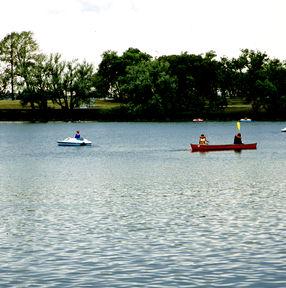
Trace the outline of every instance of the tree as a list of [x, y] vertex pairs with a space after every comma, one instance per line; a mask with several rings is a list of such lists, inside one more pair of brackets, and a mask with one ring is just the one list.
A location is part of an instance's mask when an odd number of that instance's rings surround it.
[[286, 69], [285, 62], [283, 63], [277, 59], [273, 59], [268, 61], [264, 67], [265, 71], [266, 79], [258, 83], [260, 88], [262, 107], [268, 112], [275, 114], [281, 114], [285, 113], [286, 109]]
[[244, 78], [244, 72], [246, 65], [244, 62], [234, 58], [230, 59], [223, 57], [220, 62], [221, 67], [219, 71], [219, 87], [220, 91], [226, 100], [227, 99], [241, 99], [243, 98], [245, 89], [242, 87], [246, 84], [243, 82]]
[[180, 55], [163, 56], [158, 59], [163, 59], [170, 64], [170, 74], [177, 77], [177, 81], [176, 104], [182, 112], [191, 112], [194, 114], [202, 114], [207, 110], [215, 110], [225, 106], [225, 101], [219, 93], [219, 79], [220, 63], [215, 60], [216, 55], [211, 51], [204, 56], [200, 55], [189, 54], [185, 52]]
[[110, 98], [115, 99], [119, 98], [118, 93], [118, 77], [121, 75], [119, 74], [121, 70], [119, 67], [120, 65], [120, 58], [115, 51], [107, 51], [103, 53], [101, 62], [99, 65], [98, 70], [96, 74], [96, 89], [98, 98]]
[[65, 92], [64, 87], [64, 75], [66, 67], [66, 62], [61, 60], [61, 55], [57, 53], [55, 54], [50, 54], [45, 64], [46, 68], [48, 87], [49, 88], [47, 88], [50, 93], [53, 103], [57, 103], [62, 109], [68, 109], [69, 105], [68, 100], [68, 96]]
[[137, 114], [144, 114], [158, 117], [159, 115], [168, 116], [172, 116], [174, 111], [175, 106], [172, 105], [175, 97], [177, 84], [177, 79], [169, 74], [169, 65], [166, 61], [160, 60], [149, 60], [147, 61], [142, 61], [138, 64], [127, 67], [127, 74], [120, 79], [122, 91], [126, 97], [130, 108]]
[[120, 102], [126, 102], [127, 100], [124, 94], [120, 93], [122, 92], [120, 79], [122, 80], [126, 74], [128, 66], [133, 66], [145, 61], [149, 61], [151, 58], [151, 56], [147, 54], [142, 52], [138, 49], [133, 48], [129, 48], [121, 55], [123, 56], [118, 56], [116, 52], [112, 51], [108, 51], [104, 52], [103, 57], [98, 69], [97, 74], [97, 94], [103, 98], [107, 97], [116, 100]]
[[195, 62], [194, 68], [192, 72], [194, 76], [195, 82], [195, 88], [198, 94], [202, 99], [206, 101], [207, 106], [206, 107], [209, 112], [215, 112], [223, 109], [226, 107], [227, 103], [225, 96], [219, 92], [219, 77], [221, 68], [221, 64], [215, 59], [216, 55], [213, 51], [209, 51], [205, 55], [198, 58], [196, 64]]
[[94, 75], [93, 66], [85, 62], [79, 64], [76, 60], [67, 62], [61, 60], [61, 56], [58, 54], [53, 54], [48, 57], [44, 56], [38, 58], [35, 65], [31, 66], [27, 74], [26, 86], [20, 94], [21, 101], [23, 105], [31, 104], [32, 109], [38, 108], [43, 109], [47, 109], [47, 101], [50, 100], [54, 103], [58, 104], [63, 110], [71, 110], [78, 107], [83, 103], [89, 104], [92, 96], [94, 95]]
[[55, 54], [50, 56], [46, 64], [46, 70], [48, 74], [48, 87], [49, 93], [53, 102], [58, 104], [62, 109], [67, 110], [71, 110], [79, 107], [83, 103], [89, 103], [91, 98], [94, 94], [94, 70], [92, 65], [84, 61], [81, 65], [77, 60], [69, 61], [61, 61], [61, 54]]
[[263, 102], [263, 97], [261, 93], [262, 82], [266, 80], [267, 78], [265, 71], [265, 67], [269, 59], [266, 54], [259, 51], [255, 51], [246, 49], [244, 49], [238, 59], [238, 61], [244, 63], [245, 67], [242, 73], [242, 85], [241, 85], [244, 99], [249, 103], [251, 103], [253, 112], [255, 113], [259, 112]]
[[15, 96], [19, 91], [27, 79], [28, 75], [27, 75], [30, 64], [31, 66], [35, 61], [35, 57], [37, 57], [38, 51], [38, 45], [34, 39], [32, 32], [28, 31], [24, 31], [20, 33], [13, 32], [4, 37], [4, 38], [0, 43], [0, 59], [4, 66], [5, 75], [9, 75], [10, 84], [9, 91], [10, 89], [12, 99], [15, 99]]
[[173, 105], [175, 111], [198, 113], [203, 113], [205, 105], [205, 100], [200, 96], [196, 87], [196, 81], [197, 81], [195, 73], [198, 60], [201, 57], [196, 55], [184, 52], [179, 55], [161, 56], [163, 57], [158, 58], [164, 60], [170, 65], [169, 72], [172, 77], [176, 77], [177, 81], [176, 94], [173, 100]]
[[70, 72], [65, 74], [66, 83], [69, 83], [65, 88], [70, 96], [70, 102], [69, 100], [70, 110], [80, 106], [82, 104], [90, 104], [91, 98], [95, 95], [94, 90], [94, 70], [92, 65], [86, 62], [80, 63], [82, 64], [76, 63], [74, 67], [72, 63], [68, 63], [68, 71]]
[[0, 99], [8, 98], [8, 95], [9, 97], [7, 90], [8, 92], [9, 81], [9, 77], [7, 77], [7, 74], [2, 71], [0, 71]]
[[38, 55], [37, 60], [34, 64], [29, 67], [26, 74], [26, 84], [21, 93], [20, 91], [19, 97], [23, 106], [30, 104], [31, 108], [33, 109], [37, 108], [42, 109], [47, 109], [47, 103], [50, 98], [49, 81], [49, 77], [46, 64], [47, 58], [44, 54]]

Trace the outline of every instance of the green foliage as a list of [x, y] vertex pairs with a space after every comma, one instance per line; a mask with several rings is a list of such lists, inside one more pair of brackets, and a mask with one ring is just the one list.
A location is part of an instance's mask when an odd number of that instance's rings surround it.
[[199, 55], [184, 53], [177, 55], [167, 55], [154, 59], [150, 55], [135, 48], [129, 48], [121, 56], [114, 51], [107, 51], [103, 53], [101, 62], [95, 72], [93, 65], [86, 62], [80, 63], [76, 60], [70, 61], [63, 61], [60, 54], [42, 55], [38, 50], [38, 45], [34, 39], [32, 32], [25, 31], [20, 33], [13, 32], [4, 37], [0, 42], [0, 99], [12, 98], [21, 100], [22, 105], [27, 105], [34, 109], [47, 109], [50, 102], [65, 110], [72, 110], [83, 105], [89, 105], [96, 98], [111, 99], [117, 103], [123, 104], [132, 114], [159, 117], [170, 117], [183, 113], [201, 116], [207, 113], [222, 112], [227, 108], [228, 102], [239, 98], [251, 106], [254, 113], [265, 111], [282, 115], [286, 109], [286, 64], [277, 59], [270, 59], [264, 52], [242, 49], [239, 57], [230, 59], [224, 57], [218, 60], [214, 51]]
[[103, 54], [102, 59], [97, 72], [96, 87], [96, 93], [98, 97], [105, 98], [111, 98], [121, 102], [128, 102], [128, 100], [120, 87], [123, 84], [119, 81], [125, 78], [127, 71], [128, 67], [138, 65], [142, 62], [150, 60], [151, 56], [138, 50], [139, 49], [130, 48], [124, 52], [122, 56], [118, 56], [116, 52], [112, 51], [107, 51]]
[[4, 38], [0, 43], [0, 57], [1, 65], [5, 75], [4, 80], [5, 78], [5, 91], [10, 90], [12, 98], [15, 98], [15, 94], [21, 91], [25, 86], [28, 76], [28, 71], [30, 67], [34, 65], [38, 54], [38, 45], [33, 38], [32, 32], [24, 31], [20, 33], [13, 32], [4, 37]]
[[128, 66], [126, 75], [120, 79], [122, 92], [127, 97], [130, 109], [135, 113], [144, 114], [142, 113], [162, 115], [169, 115], [172, 110], [172, 102], [175, 94], [176, 84], [176, 78], [168, 75], [169, 63], [157, 60], [152, 61], [148, 60], [149, 61], [143, 61], [139, 64], [131, 66]]

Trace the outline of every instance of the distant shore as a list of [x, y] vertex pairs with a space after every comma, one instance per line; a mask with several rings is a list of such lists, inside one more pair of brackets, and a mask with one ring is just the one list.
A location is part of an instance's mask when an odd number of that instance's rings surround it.
[[275, 115], [263, 112], [255, 114], [249, 113], [246, 115], [239, 112], [223, 112], [209, 113], [206, 115], [196, 115], [189, 113], [185, 113], [169, 116], [147, 115], [135, 115], [127, 112], [127, 110], [119, 108], [106, 110], [107, 109], [90, 108], [92, 109], [76, 109], [72, 111], [64, 111], [60, 109], [35, 110], [27, 109], [0, 109], [0, 121], [24, 121], [37, 122], [60, 121], [191, 121], [195, 118], [203, 118], [204, 120], [215, 121], [236, 121], [242, 118], [247, 117], [257, 121], [286, 121], [286, 115]]

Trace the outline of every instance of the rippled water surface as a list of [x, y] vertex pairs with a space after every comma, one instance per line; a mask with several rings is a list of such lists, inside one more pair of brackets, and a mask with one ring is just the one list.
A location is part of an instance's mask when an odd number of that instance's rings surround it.
[[[0, 123], [0, 176], [0, 287], [258, 287], [286, 287], [286, 134], [279, 131], [286, 126], [286, 122], [264, 122], [242, 123], [241, 131], [245, 143], [258, 142], [257, 150], [192, 153], [188, 149], [189, 143], [196, 142], [201, 133], [206, 133], [211, 143], [231, 143], [235, 132], [235, 122], [174, 123], [50, 123], [46, 124]], [[76, 129], [81, 129], [81, 134], [93, 142], [92, 147], [58, 147], [56, 141], [72, 135]]]

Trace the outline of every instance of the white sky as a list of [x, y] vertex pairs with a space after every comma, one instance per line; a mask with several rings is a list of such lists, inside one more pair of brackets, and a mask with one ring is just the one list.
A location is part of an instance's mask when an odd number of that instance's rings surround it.
[[266, 52], [268, 56], [286, 60], [286, 15], [286, 0], [0, 0], [0, 41], [10, 32], [32, 31], [41, 51], [46, 54], [59, 52], [66, 60], [74, 59], [85, 60], [96, 65], [100, 62], [102, 53], [107, 50], [115, 50], [119, 55], [130, 47], [137, 48], [154, 56], [177, 54], [184, 52], [199, 54], [214, 50], [218, 56], [237, 57], [240, 53], [240, 49], [246, 48]]

